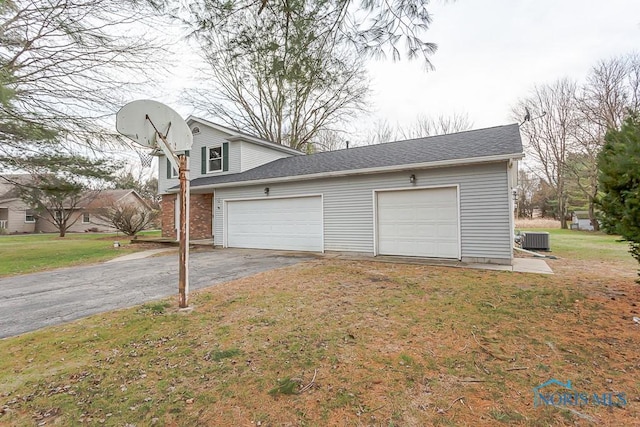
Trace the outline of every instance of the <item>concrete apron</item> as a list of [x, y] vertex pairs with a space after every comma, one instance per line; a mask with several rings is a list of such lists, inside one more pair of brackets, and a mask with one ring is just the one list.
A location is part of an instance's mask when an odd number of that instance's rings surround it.
[[[330, 252], [325, 254], [311, 253], [304, 253], [308, 255], [313, 255], [326, 258], [355, 259], [393, 263], [402, 263], [452, 267], [515, 272], [545, 274], [554, 274], [551, 269], [545, 261], [541, 259], [525, 258], [514, 258], [511, 265], [486, 264], [474, 263], [465, 263], [455, 260], [438, 259], [411, 257], [387, 256], [379, 256], [375, 257], [360, 254], [338, 253]], [[175, 248], [162, 248], [137, 252], [113, 259], [106, 262], [119, 262], [140, 259], [156, 255], [161, 253], [175, 251]], [[294, 254], [299, 252], [293, 251], [273, 251], [285, 254]]]
[[154, 249], [137, 252], [125, 255], [106, 261], [108, 263], [128, 261], [147, 258], [161, 253], [168, 252], [173, 252], [177, 250], [174, 248], [161, 248], [159, 249]]
[[348, 254], [346, 253], [333, 254], [326, 253], [325, 257], [333, 257], [343, 259], [363, 259], [371, 261], [375, 261], [393, 263], [402, 263], [422, 265], [427, 265], [451, 267], [477, 269], [501, 271], [508, 271], [525, 273], [548, 274], [554, 274], [552, 270], [545, 261], [541, 259], [523, 258], [514, 258], [511, 265], [488, 264], [474, 263], [466, 263], [455, 260], [426, 258], [391, 256], [368, 256]]

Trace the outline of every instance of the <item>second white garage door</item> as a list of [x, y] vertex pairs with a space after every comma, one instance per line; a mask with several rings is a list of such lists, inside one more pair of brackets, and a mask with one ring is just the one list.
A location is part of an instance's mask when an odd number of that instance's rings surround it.
[[322, 197], [318, 196], [309, 197], [281, 198], [271, 198], [255, 200], [227, 201], [227, 218], [226, 225], [227, 247], [289, 250], [312, 251], [323, 251]]
[[377, 193], [377, 222], [378, 254], [383, 255], [418, 256], [423, 257], [450, 258], [459, 258], [460, 246], [459, 240], [457, 187], [423, 189], [400, 191], [383, 191]]

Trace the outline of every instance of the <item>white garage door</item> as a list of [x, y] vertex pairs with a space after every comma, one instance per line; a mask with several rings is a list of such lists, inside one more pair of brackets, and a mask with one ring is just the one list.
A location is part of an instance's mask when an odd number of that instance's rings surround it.
[[459, 258], [459, 242], [457, 188], [453, 187], [442, 188], [381, 192], [377, 193], [377, 214], [378, 254], [383, 255], [392, 255], [449, 258]]
[[311, 251], [323, 251], [322, 201], [320, 195], [311, 197], [279, 198], [227, 202], [227, 247]]

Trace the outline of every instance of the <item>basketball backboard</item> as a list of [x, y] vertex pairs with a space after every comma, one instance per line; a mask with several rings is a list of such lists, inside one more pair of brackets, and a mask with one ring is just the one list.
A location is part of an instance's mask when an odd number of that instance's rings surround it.
[[165, 154], [173, 167], [179, 171], [180, 190], [179, 247], [179, 307], [185, 309], [188, 305], [189, 276], [188, 271], [189, 239], [189, 179], [188, 158], [185, 152], [191, 149], [193, 141], [193, 136], [185, 121], [179, 114], [169, 107], [159, 102], [150, 100], [137, 100], [127, 104], [118, 111], [116, 118], [116, 127], [117, 131], [137, 144], [155, 151], [159, 148]]
[[151, 100], [137, 100], [127, 104], [119, 110], [116, 116], [116, 128], [118, 132], [140, 145], [151, 148], [164, 148], [158, 141], [160, 133], [174, 154], [185, 152], [191, 148], [193, 141], [193, 136], [184, 119], [175, 111], [163, 103]]

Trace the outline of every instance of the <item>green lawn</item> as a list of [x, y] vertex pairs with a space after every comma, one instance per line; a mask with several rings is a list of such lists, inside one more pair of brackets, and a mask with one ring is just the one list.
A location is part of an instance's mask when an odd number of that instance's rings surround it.
[[[550, 230], [552, 249], [561, 259], [548, 261], [558, 272], [553, 275], [530, 274], [329, 258], [321, 258], [193, 292], [190, 299], [191, 311], [178, 311], [175, 297], [120, 310], [0, 340], [0, 425], [279, 426], [319, 426], [516, 425], [521, 426], [640, 425], [640, 365], [637, 348], [639, 330], [631, 318], [638, 315], [639, 288], [628, 274], [637, 268], [623, 244], [606, 235]], [[571, 382], [576, 392], [593, 394], [626, 393], [626, 405], [535, 406], [533, 388], [553, 378]]]
[[616, 235], [609, 235], [599, 232], [591, 232], [570, 230], [554, 229], [522, 229], [518, 231], [545, 232], [550, 232], [550, 238], [551, 254], [566, 258], [577, 260], [627, 261], [634, 262], [628, 251], [629, 247], [627, 242], [621, 241], [621, 237]]
[[[59, 238], [56, 234], [41, 234], [0, 236], [0, 276], [28, 273], [62, 267], [104, 261], [118, 256], [145, 249], [144, 246], [129, 245], [130, 238], [121, 234], [109, 233], [72, 233], [63, 238]], [[117, 239], [122, 246], [114, 249], [114, 243]], [[156, 234], [160, 232], [151, 232]]]

